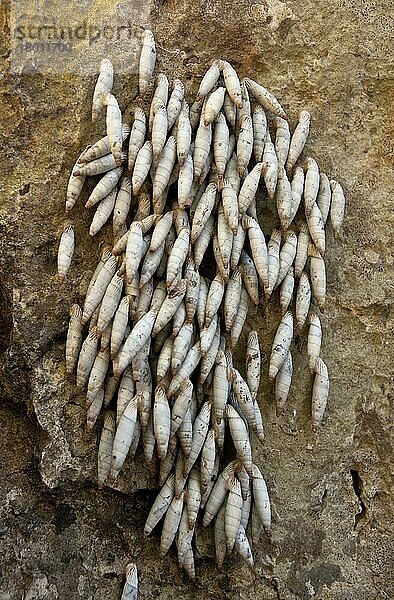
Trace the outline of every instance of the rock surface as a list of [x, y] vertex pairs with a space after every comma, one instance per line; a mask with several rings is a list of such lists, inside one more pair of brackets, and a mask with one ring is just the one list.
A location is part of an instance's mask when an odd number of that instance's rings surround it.
[[[273, 505], [273, 540], [263, 540], [256, 551], [256, 570], [252, 573], [235, 558], [228, 559], [221, 573], [215, 567], [210, 535], [199, 530], [196, 541], [197, 581], [191, 584], [177, 566], [174, 550], [160, 561], [157, 532], [150, 540], [143, 537], [143, 523], [155, 495], [156, 467], [148, 469], [141, 460], [129, 461], [116, 489], [97, 490], [95, 479], [98, 433], [86, 433], [84, 400], [65, 376], [63, 357], [69, 306], [82, 299], [97, 259], [97, 239], [88, 239], [90, 216], [80, 202], [75, 211], [77, 249], [67, 282], [61, 285], [55, 281], [57, 246], [63, 220], [64, 198], [69, 172], [80, 150], [102, 132], [102, 122], [92, 131], [89, 112], [95, 77], [75, 72], [41, 73], [27, 67], [22, 75], [11, 71], [9, 61], [10, 25], [15, 7], [2, 15], [0, 126], [1, 130], [0, 285], [1, 420], [2, 456], [0, 463], [0, 596], [3, 600], [120, 598], [125, 564], [133, 559], [139, 567], [140, 598], [282, 599], [374, 600], [393, 597], [392, 399], [393, 313], [392, 199], [393, 129], [391, 112], [393, 67], [388, 22], [390, 3], [308, 0], [302, 3], [267, 0], [263, 2], [175, 2], [171, 0], [150, 5], [150, 25], [156, 34], [160, 69], [184, 81], [191, 98], [196, 92], [198, 81], [212, 59], [219, 56], [230, 60], [242, 75], [250, 75], [272, 90], [287, 110], [293, 128], [300, 108], [312, 113], [312, 128], [307, 150], [318, 162], [322, 170], [343, 184], [348, 202], [343, 237], [335, 243], [329, 232], [327, 258], [329, 295], [324, 324], [323, 355], [331, 373], [330, 398], [322, 430], [316, 438], [310, 434], [309, 400], [311, 384], [305, 359], [306, 335], [297, 336], [294, 350], [295, 380], [284, 417], [277, 419], [265, 360], [260, 398], [266, 430], [266, 444], [253, 450], [267, 481]], [[125, 68], [126, 47], [110, 43], [109, 52], [121, 69], [114, 88], [125, 109], [136, 95], [136, 76]], [[250, 322], [258, 325], [263, 352], [267, 358], [280, 313], [273, 311], [267, 320], [260, 307], [250, 312]], [[112, 18], [127, 15], [132, 3], [95, 2], [90, 14]], [[50, 11], [61, 10], [54, 1]]]

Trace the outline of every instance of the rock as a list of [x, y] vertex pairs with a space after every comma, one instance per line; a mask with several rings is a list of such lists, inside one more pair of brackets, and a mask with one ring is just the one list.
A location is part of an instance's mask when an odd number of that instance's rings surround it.
[[[330, 398], [319, 436], [310, 435], [309, 399], [311, 386], [305, 354], [305, 336], [297, 338], [293, 356], [295, 380], [284, 417], [277, 419], [265, 362], [259, 399], [267, 436], [263, 449], [256, 444], [254, 450], [270, 491], [274, 514], [271, 544], [264, 536], [255, 552], [255, 574], [231, 556], [219, 574], [213, 562], [209, 535], [198, 535], [197, 580], [192, 585], [177, 566], [174, 550], [160, 561], [157, 534], [144, 540], [143, 524], [155, 495], [156, 465], [147, 468], [142, 459], [129, 460], [116, 489], [96, 490], [95, 474], [99, 426], [87, 434], [83, 398], [77, 395], [72, 381], [66, 379], [63, 358], [69, 307], [81, 301], [96, 263], [98, 242], [107, 238], [105, 230], [92, 241], [88, 235], [90, 215], [80, 200], [75, 209], [76, 252], [65, 284], [55, 282], [57, 245], [64, 217], [64, 198], [69, 172], [80, 150], [103, 132], [103, 122], [90, 126], [90, 103], [102, 46], [90, 44], [91, 69], [81, 72], [76, 60], [69, 72], [58, 57], [54, 73], [36, 71], [29, 58], [20, 70], [7, 56], [13, 39], [5, 26], [6, 43], [0, 57], [1, 67], [2, 206], [0, 216], [0, 329], [2, 451], [0, 501], [1, 599], [120, 598], [124, 566], [133, 559], [138, 565], [142, 598], [232, 598], [366, 600], [390, 594], [392, 519], [391, 477], [393, 278], [391, 254], [392, 134], [388, 126], [392, 94], [389, 76], [390, 32], [386, 29], [388, 1], [364, 8], [356, 3], [312, 2], [194, 2], [188, 2], [150, 3], [148, 15], [130, 4], [91, 3], [88, 24], [132, 21], [137, 28], [150, 22], [157, 39], [160, 70], [185, 82], [189, 99], [195, 95], [199, 80], [212, 59], [220, 56], [232, 62], [242, 76], [248, 74], [273, 91], [289, 114], [292, 129], [302, 107], [312, 112], [311, 134], [306, 151], [315, 157], [322, 170], [343, 184], [348, 203], [342, 238], [335, 243], [330, 232], [326, 257], [329, 295], [323, 322], [323, 353], [331, 374]], [[108, 42], [108, 53], [119, 67], [114, 87], [125, 108], [131, 107], [137, 92], [135, 62], [129, 59], [129, 49], [138, 47], [137, 42]], [[271, 314], [268, 320], [254, 307], [248, 319], [261, 333], [262, 351], [268, 356], [280, 314]], [[53, 15], [67, 25], [71, 10], [53, 1]]]

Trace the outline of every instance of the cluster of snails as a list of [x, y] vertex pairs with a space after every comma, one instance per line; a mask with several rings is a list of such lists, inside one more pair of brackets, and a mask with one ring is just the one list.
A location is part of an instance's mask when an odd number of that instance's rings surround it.
[[[291, 345], [295, 322], [300, 332], [308, 322], [308, 363], [314, 378], [312, 393], [312, 425], [315, 430], [321, 422], [328, 397], [329, 382], [327, 368], [320, 355], [322, 331], [318, 310], [310, 312], [313, 299], [323, 313], [326, 290], [325, 262], [325, 225], [329, 217], [336, 238], [344, 218], [345, 200], [341, 186], [321, 172], [312, 157], [298, 163], [309, 133], [310, 115], [304, 110], [292, 135], [283, 108], [270, 92], [248, 77], [241, 80], [229, 62], [216, 59], [202, 78], [195, 101], [189, 109], [181, 80], [174, 80], [171, 93], [167, 75], [157, 74], [148, 117], [143, 104], [151, 93], [156, 56], [153, 33], [144, 31], [139, 76], [140, 101], [131, 124], [125, 123], [112, 89], [114, 72], [110, 60], [103, 59], [93, 97], [92, 118], [94, 123], [105, 111], [107, 135], [83, 151], [72, 170], [67, 190], [66, 211], [71, 211], [81, 194], [86, 177], [102, 174], [86, 202], [87, 208], [97, 205], [90, 229], [92, 237], [112, 218], [113, 246], [106, 246], [88, 287], [83, 308], [72, 306], [66, 345], [66, 369], [70, 375], [76, 370], [77, 389], [86, 391], [87, 425], [92, 430], [104, 406], [105, 411], [98, 455], [98, 485], [114, 484], [128, 454], [134, 456], [141, 440], [146, 461], [151, 461], [156, 450], [160, 463], [159, 481], [161, 488], [145, 523], [147, 536], [162, 518], [161, 555], [176, 541], [179, 563], [192, 578], [195, 574], [192, 540], [199, 511], [204, 509], [203, 526], [214, 520], [215, 545], [218, 565], [233, 548], [253, 567], [252, 544], [256, 544], [262, 529], [269, 535], [271, 524], [270, 502], [264, 478], [251, 456], [250, 431], [263, 443], [264, 429], [258, 401], [261, 361], [257, 331], [248, 330], [244, 378], [233, 364], [232, 352], [243, 331], [250, 303], [268, 303], [277, 289], [283, 316], [273, 341], [269, 370], [269, 380], [275, 380], [277, 411], [283, 410], [292, 380]], [[57, 275], [63, 280], [69, 270], [74, 248], [74, 227], [68, 223], [60, 240]], [[256, 204], [264, 193], [276, 205], [278, 225], [267, 236], [259, 222]], [[223, 468], [219, 459], [230, 438], [237, 456]], [[251, 520], [251, 544], [246, 533]]]

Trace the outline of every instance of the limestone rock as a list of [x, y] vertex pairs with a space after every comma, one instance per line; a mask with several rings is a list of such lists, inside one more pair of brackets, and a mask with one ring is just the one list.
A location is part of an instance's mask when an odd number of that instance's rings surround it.
[[[173, 551], [160, 561], [156, 534], [145, 540], [142, 526], [155, 495], [156, 464], [147, 469], [141, 458], [129, 461], [116, 489], [97, 490], [95, 480], [98, 432], [86, 433], [84, 403], [65, 374], [63, 355], [69, 307], [82, 299], [97, 260], [97, 240], [88, 239], [90, 216], [79, 201], [74, 211], [77, 250], [66, 283], [56, 283], [56, 252], [63, 219], [65, 190], [71, 167], [81, 149], [103, 132], [103, 122], [90, 126], [90, 103], [95, 81], [92, 72], [67, 71], [58, 65], [57, 73], [36, 72], [30, 57], [22, 71], [12, 72], [10, 9], [1, 16], [4, 41], [1, 54], [0, 109], [1, 113], [0, 316], [2, 458], [0, 496], [0, 596], [4, 599], [120, 598], [124, 566], [133, 559], [139, 569], [141, 598], [279, 599], [368, 600], [392, 596], [392, 466], [393, 259], [389, 249], [392, 244], [392, 135], [389, 111], [392, 98], [392, 57], [387, 26], [390, 2], [368, 4], [314, 0], [303, 2], [189, 1], [147, 4], [149, 12], [142, 20], [133, 3], [89, 2], [88, 23], [129, 20], [154, 29], [159, 51], [158, 65], [171, 79], [182, 78], [192, 99], [200, 78], [213, 58], [222, 57], [232, 62], [242, 76], [248, 74], [273, 91], [288, 112], [292, 129], [302, 107], [312, 114], [311, 136], [307, 147], [323, 171], [342, 182], [348, 203], [342, 239], [334, 244], [330, 233], [326, 257], [329, 295], [324, 316], [324, 356], [331, 373], [330, 397], [320, 434], [313, 438], [310, 432], [309, 399], [311, 386], [305, 353], [306, 336], [296, 338], [293, 386], [284, 418], [276, 418], [272, 387], [265, 383], [259, 392], [267, 439], [263, 448], [253, 448], [269, 487], [274, 511], [272, 543], [263, 538], [255, 552], [256, 570], [253, 574], [234, 557], [226, 561], [223, 571], [217, 572], [212, 555], [212, 539], [204, 532], [197, 535], [196, 583], [190, 584], [177, 565]], [[129, 48], [125, 42], [109, 41], [108, 52], [118, 69], [114, 87], [125, 108], [131, 106], [138, 90], [135, 69], [128, 64]], [[261, 334], [262, 350], [267, 357], [280, 314], [266, 321], [260, 309], [253, 308], [248, 319]], [[53, 1], [53, 14], [67, 23], [67, 9]], [[266, 362], [262, 379], [268, 382]], [[96, 237], [106, 239], [105, 230]]]

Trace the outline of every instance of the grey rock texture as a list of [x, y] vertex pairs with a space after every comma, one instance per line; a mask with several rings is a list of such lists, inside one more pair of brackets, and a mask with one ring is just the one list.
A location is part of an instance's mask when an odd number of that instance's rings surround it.
[[[267, 359], [280, 312], [272, 308], [267, 318], [261, 306], [250, 312], [250, 323], [258, 324], [265, 359], [260, 397], [266, 431], [266, 444], [253, 452], [266, 478], [273, 505], [273, 537], [262, 541], [256, 551], [256, 570], [252, 573], [235, 558], [228, 558], [221, 573], [215, 568], [211, 535], [199, 529], [196, 542], [197, 581], [191, 584], [178, 568], [174, 551], [159, 560], [158, 533], [144, 540], [143, 524], [156, 492], [157, 465], [147, 468], [141, 459], [129, 460], [116, 489], [97, 490], [95, 479], [98, 432], [86, 433], [84, 400], [65, 376], [63, 356], [69, 306], [82, 299], [98, 257], [98, 242], [106, 239], [106, 231], [90, 241], [88, 234], [90, 216], [80, 202], [75, 211], [77, 247], [69, 278], [61, 286], [55, 279], [57, 246], [64, 215], [64, 198], [69, 172], [81, 148], [102, 133], [102, 122], [93, 130], [90, 124], [90, 104], [95, 78], [90, 73], [13, 73], [9, 63], [13, 6], [5, 6], [1, 18], [0, 134], [1, 138], [0, 275], [1, 446], [0, 475], [0, 598], [5, 599], [120, 599], [124, 566], [132, 559], [139, 567], [141, 599], [188, 599], [375, 600], [393, 598], [393, 501], [392, 489], [393, 317], [392, 192], [393, 170], [393, 60], [390, 51], [389, 2], [326, 1], [202, 2], [153, 2], [149, 22], [158, 42], [159, 69], [183, 80], [192, 99], [201, 76], [214, 57], [229, 59], [242, 75], [250, 75], [272, 90], [287, 110], [293, 128], [302, 107], [312, 114], [312, 128], [306, 151], [318, 161], [320, 168], [343, 184], [348, 204], [342, 239], [334, 242], [330, 231], [326, 256], [329, 294], [324, 318], [323, 354], [331, 375], [330, 397], [321, 432], [315, 438], [310, 432], [309, 402], [311, 383], [307, 369], [305, 334], [296, 337], [294, 351], [294, 384], [284, 417], [276, 418], [272, 387], [268, 384]], [[136, 95], [136, 76], [125, 72], [125, 47], [111, 43], [108, 52], [121, 72], [116, 78], [115, 91], [125, 109]], [[134, 3], [94, 2], [88, 17], [127, 15]], [[69, 11], [54, 1], [46, 9], [55, 15]]]

